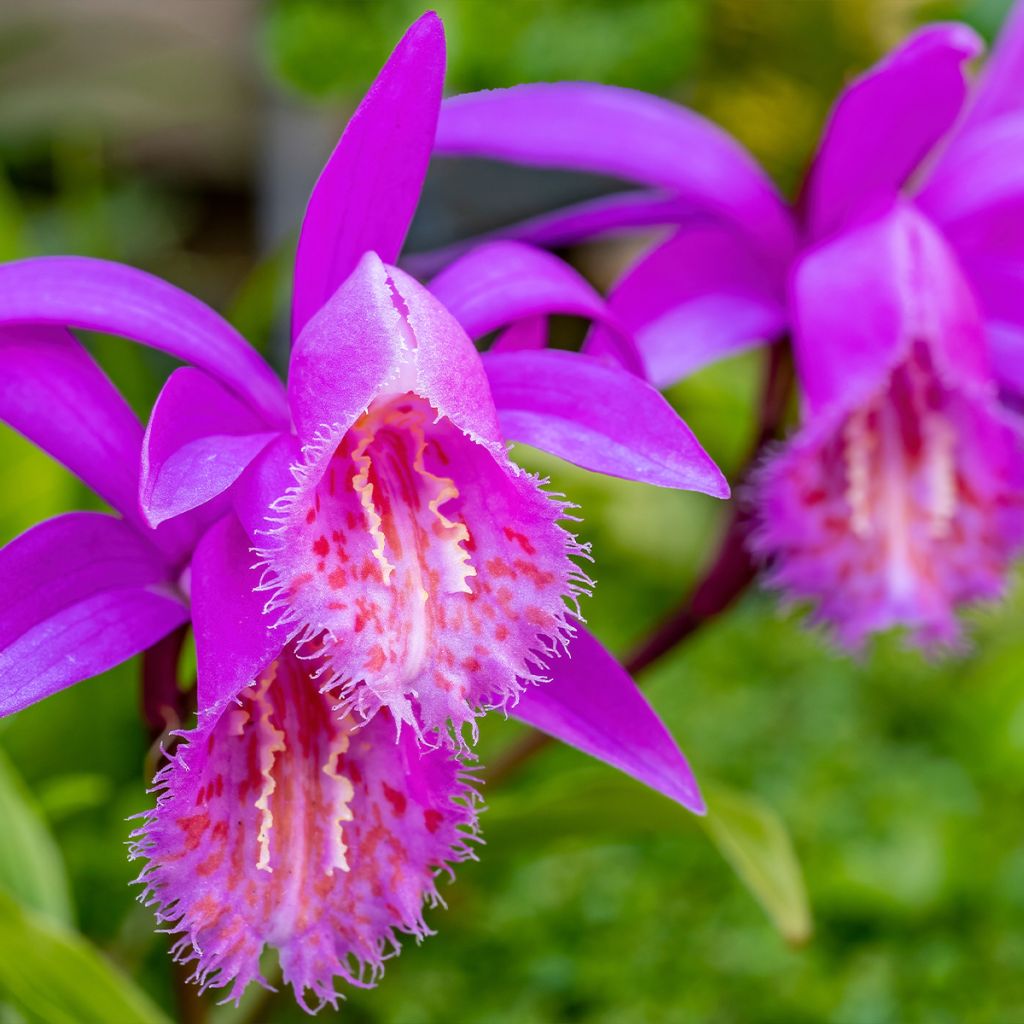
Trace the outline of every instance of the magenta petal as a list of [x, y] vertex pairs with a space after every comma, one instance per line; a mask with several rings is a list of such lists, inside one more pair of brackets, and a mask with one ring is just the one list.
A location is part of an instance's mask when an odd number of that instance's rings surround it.
[[637, 262], [617, 284], [607, 299], [609, 308], [634, 335], [644, 361], [648, 378], [658, 387], [666, 387], [714, 361], [777, 338], [786, 330], [787, 322], [782, 274], [759, 258], [742, 236], [721, 225], [703, 224], [685, 228]]
[[643, 374], [643, 365], [632, 338], [611, 313], [602, 298], [581, 275], [563, 261], [545, 251], [516, 242], [500, 241], [481, 245], [456, 261], [431, 282], [430, 289], [474, 340], [521, 318], [555, 314], [580, 316], [602, 323], [611, 335], [608, 346], [616, 358], [632, 372]]
[[226, 515], [205, 534], [196, 549], [192, 564], [191, 580], [192, 612], [197, 654], [199, 707], [204, 713], [218, 710], [254, 679], [281, 648], [287, 637], [287, 631], [274, 628], [275, 617], [264, 613], [265, 598], [256, 592], [261, 576], [252, 566], [257, 559], [252, 553], [249, 540], [234, 515]]
[[155, 403], [143, 444], [140, 500], [147, 522], [152, 526], [201, 506], [227, 489], [261, 450], [279, 434], [267, 431], [259, 417], [210, 376], [190, 367], [183, 367], [172, 373]]
[[145, 486], [142, 496], [147, 522], [153, 527], [206, 504], [230, 487], [246, 467], [266, 445], [280, 435], [271, 432], [252, 435], [225, 435], [200, 438], [185, 444], [151, 469], [144, 482]]
[[543, 349], [546, 345], [548, 328], [547, 316], [534, 316], [515, 321], [499, 334], [489, 349], [493, 353]]
[[417, 205], [428, 166], [442, 93], [445, 67], [444, 29], [437, 15], [429, 11], [406, 32], [357, 109], [313, 189], [302, 227], [295, 266], [292, 326], [293, 339], [347, 277], [367, 250], [375, 252], [388, 263], [396, 260]]
[[402, 357], [403, 319], [396, 305], [386, 267], [374, 253], [367, 253], [344, 283], [303, 329], [292, 351], [288, 381], [289, 399], [298, 434], [304, 444], [310, 444], [322, 432], [342, 434], [386, 387], [397, 387]]
[[287, 421], [282, 384], [256, 351], [222, 318], [202, 302], [170, 284], [140, 270], [107, 261], [80, 257], [45, 257], [0, 265], [0, 324], [51, 324], [115, 334], [160, 349], [213, 374], [250, 402], [274, 426]]
[[550, 682], [526, 689], [510, 712], [513, 716], [614, 767], [700, 815], [706, 811], [694, 774], [671, 734], [624, 668], [588, 633], [580, 628], [569, 646], [568, 652], [549, 665]]
[[832, 112], [810, 176], [807, 195], [809, 225], [814, 238], [824, 236], [881, 201], [891, 200], [936, 144], [954, 124], [967, 94], [964, 64], [981, 52], [982, 44], [974, 32], [962, 24], [932, 25], [914, 34], [904, 44], [855, 81], [841, 94]]
[[723, 498], [729, 495], [728, 482], [683, 421], [656, 389], [634, 376], [583, 355], [553, 350], [488, 354], [483, 358], [498, 410], [503, 433], [511, 439], [533, 445], [592, 471], [667, 487], [695, 490]]
[[1024, 264], [1024, 116], [1023, 112], [984, 124], [954, 145], [941, 161], [916, 201], [939, 225], [959, 253], [989, 259], [998, 256]]
[[399, 269], [391, 267], [389, 271], [392, 286], [404, 310], [404, 318], [415, 346], [416, 381], [413, 390], [472, 439], [496, 451], [500, 449], [502, 441], [493, 400], [480, 356], [467, 334], [448, 310], [418, 282]]
[[272, 514], [272, 505], [296, 483], [291, 469], [303, 463], [301, 445], [296, 437], [282, 433], [258, 455], [243, 472], [232, 491], [232, 504], [242, 527], [253, 543], [263, 542], [270, 525], [267, 517]]
[[967, 263], [966, 269], [985, 318], [985, 329], [993, 372], [1001, 388], [1019, 395], [1024, 395], [1024, 280], [1024, 262], [995, 259], [974, 258]]
[[964, 120], [960, 135], [965, 136], [985, 122], [1004, 115], [1020, 111], [1024, 89], [1024, 5], [1017, 0], [1010, 7], [1005, 21], [975, 88], [975, 95]]
[[159, 554], [126, 523], [108, 515], [81, 512], [64, 515], [40, 523], [0, 549], [0, 716], [15, 712], [81, 680], [104, 672], [159, 640], [162, 636], [188, 620], [188, 608], [168, 580], [168, 569]]
[[793, 226], [772, 184], [745, 150], [717, 126], [688, 110], [663, 99], [627, 89], [588, 83], [565, 82], [553, 84], [531, 84], [453, 97], [443, 104], [437, 132], [436, 150], [441, 153], [486, 157], [541, 166], [588, 170], [671, 190], [695, 205], [731, 220], [752, 236], [768, 255], [784, 259], [793, 246]]
[[997, 321], [986, 324], [986, 333], [995, 377], [1000, 387], [1018, 397], [1024, 397], [1024, 324], [1009, 324]]
[[123, 515], [141, 523], [138, 508], [138, 456], [143, 431], [133, 411], [79, 342], [61, 328], [23, 325], [0, 329], [0, 418], [71, 470]]
[[808, 253], [795, 268], [793, 279], [794, 348], [798, 372], [811, 410], [816, 413], [836, 404], [846, 409], [878, 389], [915, 340], [926, 338], [943, 373], [956, 377], [966, 386], [989, 387], [991, 378], [983, 332], [975, 300], [954, 255], [935, 227], [910, 205], [898, 205], [883, 216], [846, 233]]
[[1024, 261], [1019, 261], [994, 258], [990, 259], [973, 255], [963, 261], [975, 293], [987, 320], [1015, 324], [1024, 329]]
[[556, 211], [531, 218], [472, 239], [464, 240], [439, 249], [412, 254], [402, 259], [402, 267], [420, 278], [433, 276], [449, 263], [478, 245], [501, 238], [549, 248], [557, 248], [600, 235], [646, 227], [678, 224], [699, 215], [692, 201], [660, 192], [637, 191], [610, 195], [568, 206]]
[[497, 419], [479, 355], [460, 324], [424, 287], [400, 270], [385, 266], [374, 253], [367, 253], [353, 273], [304, 329], [293, 350], [289, 380], [289, 394], [299, 438], [309, 449], [308, 465], [321, 453], [329, 454], [343, 435], [376, 397], [411, 391], [423, 397], [476, 441], [500, 447]]

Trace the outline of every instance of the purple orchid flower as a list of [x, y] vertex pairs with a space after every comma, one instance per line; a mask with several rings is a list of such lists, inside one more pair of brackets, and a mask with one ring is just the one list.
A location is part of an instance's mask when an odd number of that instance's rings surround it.
[[[1017, 424], [998, 403], [998, 392], [1024, 395], [1024, 5], [1017, 5], [977, 88], [970, 90], [964, 67], [982, 48], [971, 29], [954, 24], [925, 27], [845, 90], [834, 107], [797, 207], [789, 210], [745, 151], [712, 124], [664, 100], [623, 89], [580, 83], [533, 85], [457, 97], [444, 104], [437, 134], [437, 151], [613, 174], [650, 187], [554, 213], [511, 230], [518, 240], [557, 245], [641, 225], [671, 225], [674, 232], [627, 272], [608, 297], [608, 313], [635, 336], [650, 381], [665, 386], [718, 358], [790, 335], [804, 400], [804, 427], [757, 475], [752, 490], [759, 520], [751, 549], [769, 565], [768, 580], [793, 597], [810, 601], [846, 644], [856, 647], [869, 632], [903, 624], [920, 644], [957, 641], [956, 607], [1001, 594], [1008, 566], [1024, 540], [1024, 467]], [[586, 347], [594, 355], [609, 351], [609, 329], [598, 324]], [[543, 345], [543, 337], [520, 324], [516, 344]], [[426, 268], [452, 256], [451, 250], [416, 264]]]
[[[195, 980], [238, 998], [251, 980], [263, 983], [258, 960], [264, 945], [279, 949], [283, 975], [307, 1009], [306, 992], [336, 1006], [335, 978], [370, 985], [402, 933], [424, 936], [423, 905], [436, 900], [435, 874], [470, 855], [476, 826], [472, 780], [461, 764], [460, 728], [492, 704], [625, 771], [692, 810], [704, 809], [692, 773], [669, 733], [619, 664], [567, 616], [576, 592], [588, 583], [572, 558], [584, 552], [560, 524], [567, 509], [508, 459], [504, 439], [515, 437], [600, 472], [727, 496], [723, 476], [658, 391], [621, 367], [639, 360], [632, 339], [586, 284], [547, 254], [513, 243], [470, 254], [447, 276], [444, 304], [393, 264], [415, 209], [431, 150], [443, 83], [444, 41], [439, 19], [426, 14], [406, 34], [357, 111], [313, 191], [300, 239], [295, 274], [292, 358], [287, 389], [237, 333], [206, 306], [165, 282], [125, 266], [71, 257], [0, 265], [0, 344], [7, 344], [16, 384], [0, 384], [0, 415], [79, 474], [125, 517], [89, 517], [136, 543], [100, 547], [78, 518], [42, 524], [1, 550], [0, 712], [11, 713], [144, 648], [191, 616], [197, 647], [199, 717], [157, 779], [158, 802], [135, 835], [147, 900], [179, 940], [174, 955], [197, 964]], [[193, 365], [174, 371], [159, 397], [144, 437], [119, 396], [68, 329], [102, 330], [162, 349]], [[605, 322], [612, 339], [601, 358], [506, 348], [481, 359], [469, 337], [557, 312], [574, 312]], [[138, 629], [140, 591], [171, 606], [165, 618]], [[97, 594], [111, 611], [99, 636], [84, 632]], [[40, 582], [39, 563], [84, 569]], [[47, 357], [46, 339], [69, 352], [65, 362]]]

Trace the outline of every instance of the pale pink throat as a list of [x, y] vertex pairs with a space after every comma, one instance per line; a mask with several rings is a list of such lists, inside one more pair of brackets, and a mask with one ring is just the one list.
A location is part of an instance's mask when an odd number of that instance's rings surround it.
[[332, 448], [298, 473], [299, 483], [277, 506], [278, 520], [264, 555], [274, 596], [270, 602], [328, 662], [324, 686], [337, 686], [346, 706], [365, 718], [385, 706], [420, 733], [464, 724], [483, 705], [504, 702], [542, 671], [542, 664], [569, 635], [565, 606], [588, 581], [569, 558], [582, 550], [558, 524], [565, 506], [545, 496], [535, 480], [513, 467], [502, 454], [470, 439], [421, 398], [407, 393], [378, 400]]

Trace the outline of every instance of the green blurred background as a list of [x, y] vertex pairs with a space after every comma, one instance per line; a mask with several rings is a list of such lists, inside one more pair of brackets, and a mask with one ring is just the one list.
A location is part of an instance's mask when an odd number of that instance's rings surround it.
[[[440, 934], [391, 963], [378, 990], [352, 993], [339, 1016], [354, 1024], [771, 1022], [857, 1024], [1024, 1021], [1024, 855], [1020, 810], [1024, 787], [1024, 586], [1005, 605], [972, 615], [973, 650], [930, 664], [887, 637], [858, 660], [843, 657], [756, 591], [647, 674], [648, 692], [709, 786], [711, 828], [576, 753], [552, 748], [489, 793], [481, 863], [464, 866], [430, 921]], [[222, 310], [280, 365], [290, 253], [305, 197], [349, 110], [419, 6], [407, 1], [251, 0], [9, 0], [0, 10], [0, 258], [65, 251], [125, 260], [164, 275]], [[0, 724], [0, 1024], [152, 1021], [161, 1018], [267, 1024], [305, 1019], [287, 996], [246, 998], [241, 1009], [178, 1001], [173, 972], [149, 912], [133, 901], [125, 819], [146, 807], [147, 740], [138, 715], [137, 666], [131, 664]], [[924, 19], [963, 17], [991, 39], [1007, 0], [922, 3], [905, 0], [450, 0], [438, 5], [450, 36], [450, 92], [536, 79], [589, 78], [658, 91], [708, 113], [747, 144], [788, 192], [795, 188], [835, 89]], [[598, 479], [524, 451], [521, 455], [582, 507], [584, 537], [594, 543], [598, 592], [585, 607], [592, 629], [624, 653], [678, 602], [713, 552], [725, 511], [709, 499]], [[595, 179], [437, 162], [411, 242], [426, 248], [609, 186]], [[761, 358], [755, 354], [714, 367], [674, 390], [670, 396], [726, 471], [738, 470], [751, 440]], [[10, 432], [0, 432], [0, 542], [52, 513], [97, 505], [84, 488]], [[142, 416], [173, 363], [113, 338], [87, 340]], [[632, 254], [619, 242], [568, 254], [598, 282], [606, 283]], [[495, 761], [522, 731], [492, 715], [483, 731], [483, 761]], [[805, 917], [800, 872], [813, 913], [813, 935]]]

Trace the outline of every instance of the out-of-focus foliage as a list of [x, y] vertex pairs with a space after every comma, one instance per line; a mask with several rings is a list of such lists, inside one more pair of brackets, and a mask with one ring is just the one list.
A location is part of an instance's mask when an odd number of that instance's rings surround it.
[[4, 824], [4, 833], [0, 848], [0, 886], [11, 894], [24, 906], [66, 925], [72, 925], [68, 883], [60, 853], [33, 803], [31, 796], [4, 755], [0, 752], [0, 819]]
[[[440, 0], [432, 6], [445, 21], [449, 52], [447, 86], [453, 92], [512, 85], [519, 82], [579, 79], [630, 84], [655, 91], [670, 92], [677, 87], [699, 52], [706, 7], [704, 0], [639, 0], [626, 4], [612, 0], [524, 0], [508, 3], [489, 3], [472, 0]], [[425, 8], [414, 0], [394, 0], [373, 4], [358, 0], [274, 0], [266, 27], [273, 69], [297, 91], [319, 98], [349, 98], [365, 89], [396, 40], [396, 26], [411, 23]]]
[[5, 892], [0, 892], [0, 996], [7, 999], [28, 1021], [43, 1024], [108, 1024], [112, 1021], [123, 1021], [135, 1024], [169, 1024], [169, 1019], [124, 977], [109, 965], [91, 945], [78, 935], [26, 909]]
[[782, 936], [793, 945], [800, 945], [811, 937], [813, 926], [801, 870], [788, 833], [779, 816], [763, 802], [731, 788], [718, 785], [705, 779], [704, 788], [709, 807], [705, 822], [708, 833], [726, 858], [768, 913]]
[[[773, 1024], [1003, 1024], [1024, 1019], [1024, 633], [1024, 585], [1002, 606], [973, 616], [974, 649], [929, 663], [887, 638], [857, 660], [838, 655], [767, 595], [754, 593], [649, 673], [646, 689], [709, 786], [710, 828], [775, 916], [774, 925], [693, 818], [570, 750], [551, 749], [488, 797], [481, 863], [464, 865], [430, 922], [441, 934], [391, 962], [378, 990], [352, 993], [338, 1017], [350, 1024], [522, 1024], [526, 1022]], [[158, 1019], [126, 977], [169, 1015], [175, 1005], [166, 937], [153, 934], [152, 914], [135, 903], [124, 843], [134, 814], [152, 804], [144, 771], [149, 745], [139, 725], [135, 666], [129, 665], [0, 723], [0, 747], [24, 783], [0, 777], [0, 1023]], [[589, 77], [663, 92], [711, 114], [745, 141], [789, 189], [794, 187], [836, 87], [925, 17], [964, 17], [991, 35], [1006, 1], [919, 3], [902, 0], [661, 0], [636, 3], [451, 0], [439, 5], [452, 38], [452, 89], [479, 88], [535, 78]], [[136, 262], [200, 293], [263, 343], [287, 284], [287, 258], [256, 254], [249, 185], [229, 197], [113, 159], [110, 146], [83, 124], [72, 139], [63, 134], [0, 152], [0, 256], [73, 251]], [[676, 603], [713, 552], [725, 509], [709, 499], [596, 478], [523, 450], [520, 456], [581, 506], [583, 537], [594, 545], [598, 591], [585, 608], [593, 630], [624, 654]], [[288, 93], [344, 114], [419, 7], [406, 1], [277, 0], [254, 8], [254, 41]], [[749, 449], [760, 359], [749, 354], [712, 368], [673, 390], [671, 397], [724, 468], [733, 474]], [[98, 505], [83, 487], [20, 439], [0, 430], [0, 542], [57, 511]], [[89, 342], [142, 415], [171, 363], [114, 338]], [[283, 1024], [307, 1019], [290, 1001], [256, 992], [238, 1009], [209, 1006], [212, 1024]], [[491, 763], [523, 730], [492, 715], [483, 729], [481, 760]], [[807, 925], [787, 843], [801, 862], [814, 926], [806, 943]], [[231, 200], [248, 213], [208, 225]], [[75, 920], [80, 938], [57, 922]]]

